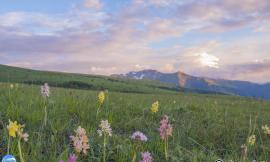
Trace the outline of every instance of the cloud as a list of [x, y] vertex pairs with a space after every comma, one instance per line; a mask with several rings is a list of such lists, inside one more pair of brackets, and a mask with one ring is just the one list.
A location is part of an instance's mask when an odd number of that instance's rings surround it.
[[103, 5], [100, 0], [84, 0], [84, 6], [88, 8], [100, 9], [104, 6]]
[[262, 60], [264, 61], [256, 62], [249, 62], [227, 66], [224, 69], [221, 73], [219, 77], [222, 78], [222, 77], [231, 78], [237, 80], [245, 80], [249, 81], [252, 80], [260, 83], [264, 83], [269, 82], [270, 74], [270, 60]]
[[[250, 0], [244, 1], [214, 1], [210, 0], [202, 1], [194, 1], [190, 0], [184, 1], [164, 0], [131, 1], [120, 9], [107, 14], [105, 1], [83, 0], [84, 5], [72, 9], [66, 13], [51, 14], [19, 11], [0, 14], [0, 63], [31, 68], [72, 72], [103, 74], [124, 73], [130, 71], [148, 68], [155, 69], [165, 72], [183, 71], [190, 74], [219, 78], [252, 80], [261, 82], [266, 81], [268, 77], [263, 78], [262, 75], [267, 76], [268, 69], [267, 65], [251, 65], [250, 62], [257, 60], [265, 60], [269, 55], [270, 49], [269, 45], [270, 41], [267, 26], [269, 22], [269, 1], [263, 0], [259, 3]], [[217, 62], [219, 69], [204, 66], [198, 62], [198, 55], [204, 53], [215, 56], [219, 61], [214, 61], [211, 65], [217, 67]], [[253, 28], [249, 31], [245, 31], [246, 36], [235, 34], [225, 35], [234, 29], [246, 30], [246, 28]], [[153, 48], [152, 44], [163, 42], [167, 43], [173, 41], [168, 47]], [[206, 37], [202, 42], [201, 37]], [[263, 31], [263, 35], [259, 34]]]
[[199, 57], [199, 63], [203, 65], [204, 66], [206, 66], [214, 68], [219, 68], [219, 58], [218, 58], [215, 56], [208, 54], [204, 52], [205, 53], [202, 53], [198, 55]]

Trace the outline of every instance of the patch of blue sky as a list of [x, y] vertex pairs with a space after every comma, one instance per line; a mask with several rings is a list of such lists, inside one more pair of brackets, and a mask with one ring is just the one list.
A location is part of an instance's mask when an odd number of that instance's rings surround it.
[[0, 0], [0, 13], [13, 12], [33, 12], [52, 13], [50, 14], [57, 13], [62, 13], [67, 12], [75, 5], [82, 2], [82, 0]]

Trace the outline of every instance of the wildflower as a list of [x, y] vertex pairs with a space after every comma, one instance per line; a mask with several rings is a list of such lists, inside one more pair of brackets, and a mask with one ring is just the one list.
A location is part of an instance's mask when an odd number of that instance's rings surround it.
[[152, 162], [153, 159], [150, 153], [148, 152], [142, 152], [141, 154], [141, 158], [143, 158], [139, 161], [142, 162]]
[[10, 84], [10, 89], [13, 89], [14, 87], [14, 85], [12, 84]]
[[266, 135], [270, 135], [270, 128], [266, 125], [265, 125], [261, 127], [263, 128], [262, 129]]
[[256, 136], [254, 134], [252, 135], [249, 137], [248, 136], [248, 141], [247, 141], [250, 146], [251, 144], [251, 146], [255, 144], [256, 140]]
[[241, 151], [242, 159], [244, 162], [247, 157], [248, 153], [248, 146], [247, 148], [246, 144], [242, 144], [244, 145], [241, 145]]
[[88, 141], [88, 137], [87, 137], [85, 129], [80, 126], [77, 128], [78, 129], [74, 131], [76, 135], [74, 136], [70, 136], [71, 139], [73, 143], [73, 145], [75, 149], [75, 151], [79, 153], [82, 152], [85, 154], [87, 154], [87, 151], [90, 147]]
[[[50, 88], [48, 84], [49, 83], [45, 83], [42, 87], [41, 85], [41, 93], [44, 98], [48, 98], [50, 94]], [[44, 105], [44, 122], [43, 123], [45, 127], [47, 124], [47, 117], [48, 119], [47, 115], [48, 117], [47, 113], [48, 115], [47, 111], [47, 107], [48, 106]]]
[[69, 162], [75, 162], [77, 158], [75, 155], [76, 154], [70, 154], [68, 161]]
[[104, 102], [105, 98], [105, 94], [102, 90], [100, 93], [99, 91], [98, 98], [98, 102], [101, 106]]
[[168, 161], [168, 148], [169, 150], [168, 141], [168, 137], [173, 135], [172, 134], [173, 129], [170, 123], [169, 124], [169, 119], [167, 115], [166, 114], [160, 122], [160, 126], [159, 131], [161, 139], [164, 141], [164, 152], [166, 161]]
[[50, 93], [50, 88], [48, 84], [49, 83], [45, 83], [42, 87], [41, 85], [41, 93], [44, 98], [45, 98], [49, 97]]
[[145, 143], [148, 139], [142, 132], [138, 131], [137, 131], [133, 133], [131, 137], [131, 139], [141, 141], [145, 141]]
[[170, 137], [168, 136], [172, 136], [172, 133], [173, 129], [170, 123], [169, 124], [169, 119], [167, 115], [166, 114], [160, 122], [160, 126], [159, 130], [161, 139], [164, 140], [164, 139]]
[[97, 131], [99, 135], [99, 136], [103, 136], [103, 162], [106, 162], [106, 152], [107, 138], [108, 136], [112, 136], [112, 130], [110, 126], [110, 122], [109, 124], [108, 120], [101, 120], [101, 122], [99, 126], [100, 129], [98, 130]]
[[9, 120], [9, 125], [7, 127], [9, 133], [9, 137], [10, 136], [14, 138], [16, 137], [16, 132], [17, 132], [19, 128], [19, 124], [18, 126], [17, 121], [12, 122], [12, 121]]
[[12, 155], [5, 155], [2, 160], [2, 162], [16, 162], [16, 160], [14, 156]]
[[[23, 129], [25, 126], [26, 125], [17, 124], [17, 121], [12, 122], [12, 121], [9, 120], [9, 125], [7, 127], [9, 134], [9, 136], [15, 138], [16, 136], [20, 137], [18, 139], [18, 144], [17, 144], [19, 152], [20, 160], [21, 162], [25, 162], [24, 161], [22, 154], [21, 143], [21, 139], [24, 139], [24, 141], [28, 141], [28, 136], [30, 136], [26, 133], [23, 133]], [[8, 141], [8, 152], [9, 154], [9, 150], [10, 144]]]
[[108, 120], [101, 120], [100, 126], [99, 124], [100, 129], [98, 130], [97, 131], [99, 135], [100, 136], [105, 135], [112, 136], [112, 130], [110, 126], [110, 122], [109, 124]]
[[158, 112], [159, 106], [159, 102], [157, 101], [153, 103], [151, 107], [151, 112], [154, 113]]
[[26, 143], [28, 140], [29, 134], [28, 133], [24, 133], [23, 130], [23, 128], [22, 128], [18, 130], [18, 134], [19, 138], [24, 140]]
[[[76, 154], [70, 154], [68, 160], [68, 162], [75, 162], [77, 158], [75, 155]], [[59, 162], [64, 162], [64, 160], [60, 160]]]

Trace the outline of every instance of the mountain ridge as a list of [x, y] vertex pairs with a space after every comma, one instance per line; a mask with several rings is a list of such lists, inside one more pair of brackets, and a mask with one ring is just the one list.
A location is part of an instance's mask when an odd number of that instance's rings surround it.
[[265, 99], [270, 99], [270, 83], [263, 84], [246, 81], [237, 80], [215, 79], [207, 77], [199, 77], [190, 75], [180, 71], [171, 73], [163, 73], [156, 70], [150, 69], [147, 69], [139, 71], [132, 71], [125, 74], [115, 75], [112, 76], [125, 77], [132, 79], [142, 80], [146, 79], [147, 80], [154, 80], [166, 83], [172, 84], [179, 87], [184, 88], [203, 90], [214, 92], [243, 96], [248, 97], [253, 97]]

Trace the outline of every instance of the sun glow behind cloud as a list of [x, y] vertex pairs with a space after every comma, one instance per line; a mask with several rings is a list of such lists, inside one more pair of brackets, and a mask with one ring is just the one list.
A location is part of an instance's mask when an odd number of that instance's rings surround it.
[[199, 54], [199, 61], [201, 65], [213, 68], [219, 68], [219, 63], [220, 59], [218, 57], [205, 53], [201, 53], [203, 54]]

